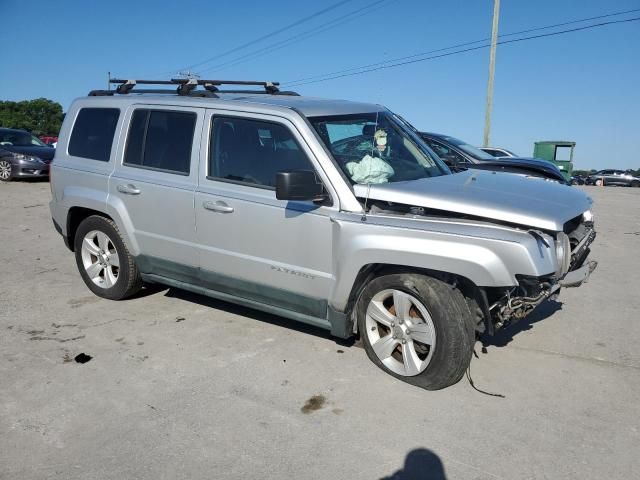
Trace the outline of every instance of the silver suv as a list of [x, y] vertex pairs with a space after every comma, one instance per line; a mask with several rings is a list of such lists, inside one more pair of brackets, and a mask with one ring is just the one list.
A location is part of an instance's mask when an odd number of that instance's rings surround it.
[[[222, 81], [173, 80], [164, 82], [118, 81], [116, 91], [96, 91], [74, 102], [66, 115], [53, 165], [51, 212], [54, 224], [75, 256], [82, 280], [97, 296], [117, 300], [133, 295], [146, 283], [158, 283], [245, 305], [327, 329], [342, 339], [358, 334], [370, 359], [382, 370], [402, 380], [427, 389], [440, 389], [458, 381], [468, 367], [477, 335], [492, 333], [525, 315], [564, 286], [577, 286], [587, 279], [596, 262], [586, 261], [594, 235], [591, 199], [576, 188], [505, 173], [468, 171], [453, 174], [402, 119], [380, 105], [300, 97], [267, 82], [229, 82], [259, 87], [252, 91], [221, 91]], [[177, 90], [138, 90], [141, 83], [172, 84]]]

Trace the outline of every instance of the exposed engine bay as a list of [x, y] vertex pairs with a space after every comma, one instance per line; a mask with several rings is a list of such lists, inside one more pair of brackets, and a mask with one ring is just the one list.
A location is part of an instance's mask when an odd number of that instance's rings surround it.
[[447, 212], [420, 207], [381, 201], [371, 201], [365, 208], [366, 213], [374, 215], [398, 215], [414, 217], [441, 217], [482, 221], [505, 225], [528, 231], [550, 247], [544, 237], [543, 233], [554, 237], [559, 266], [555, 273], [542, 277], [517, 276], [519, 284], [515, 287], [503, 288], [480, 288], [480, 298], [476, 299], [482, 319], [479, 330], [491, 335], [497, 330], [522, 319], [528, 315], [541, 303], [556, 296], [562, 287], [572, 287], [580, 285], [598, 265], [594, 260], [587, 261], [590, 251], [590, 246], [596, 236], [592, 214], [588, 211], [566, 222], [562, 232], [542, 232], [488, 218], [474, 216], [453, 212]]

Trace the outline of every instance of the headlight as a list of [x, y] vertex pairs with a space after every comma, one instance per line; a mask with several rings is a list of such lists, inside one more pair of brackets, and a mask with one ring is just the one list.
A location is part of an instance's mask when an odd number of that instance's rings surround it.
[[35, 163], [40, 164], [44, 163], [41, 159], [37, 157], [29, 156], [22, 154], [14, 154], [14, 158], [16, 158], [17, 159], [19, 163], [23, 164], [28, 163]]
[[558, 232], [556, 240], [556, 258], [557, 264], [556, 275], [559, 277], [563, 276], [569, 271], [571, 258], [571, 247], [570, 243], [569, 238], [564, 232]]
[[583, 220], [586, 222], [593, 222], [594, 220], [594, 216], [591, 210], [588, 210], [583, 213]]

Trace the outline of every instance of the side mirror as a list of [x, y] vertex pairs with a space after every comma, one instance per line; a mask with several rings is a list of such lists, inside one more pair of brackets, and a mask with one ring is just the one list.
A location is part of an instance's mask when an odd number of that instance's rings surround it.
[[314, 171], [308, 170], [288, 170], [276, 173], [276, 198], [280, 200], [315, 201], [321, 201], [327, 199], [327, 194], [322, 184], [318, 179]]

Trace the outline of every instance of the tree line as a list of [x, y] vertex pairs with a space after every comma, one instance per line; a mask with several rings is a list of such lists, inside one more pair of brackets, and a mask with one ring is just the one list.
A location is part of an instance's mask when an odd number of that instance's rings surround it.
[[64, 116], [62, 106], [58, 103], [45, 98], [39, 98], [35, 99], [16, 102], [12, 101], [0, 101], [0, 127], [22, 129], [26, 130], [37, 136], [48, 135], [57, 136], [59, 132]]

